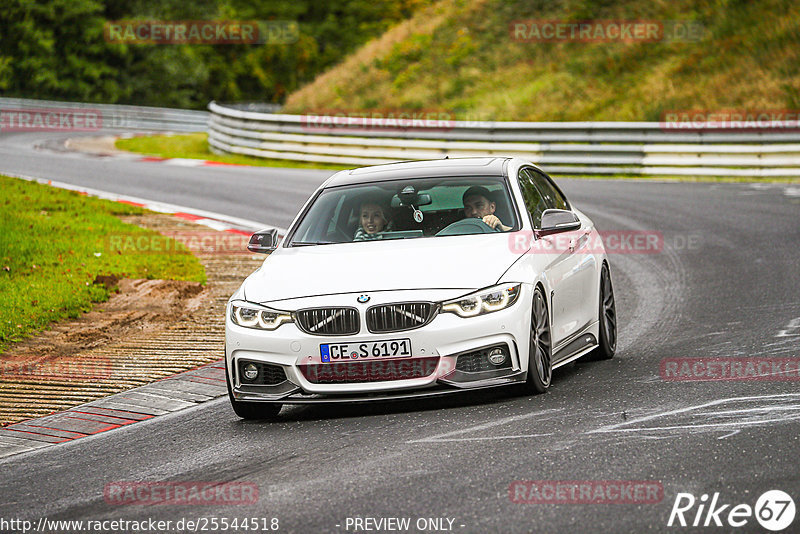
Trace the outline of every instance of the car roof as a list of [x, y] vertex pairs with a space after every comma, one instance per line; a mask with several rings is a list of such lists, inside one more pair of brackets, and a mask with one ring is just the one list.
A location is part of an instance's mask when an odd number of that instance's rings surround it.
[[504, 176], [504, 164], [510, 158], [504, 157], [467, 157], [463, 158], [454, 158], [392, 163], [359, 168], [340, 172], [332, 176], [326, 186], [334, 186], [347, 185], [412, 178], [427, 178], [457, 176]]

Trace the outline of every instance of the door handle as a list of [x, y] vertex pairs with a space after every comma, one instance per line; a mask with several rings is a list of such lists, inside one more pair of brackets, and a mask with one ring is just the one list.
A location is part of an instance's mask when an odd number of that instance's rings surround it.
[[570, 252], [574, 252], [575, 248], [582, 247], [584, 243], [588, 240], [591, 233], [591, 229], [587, 229], [577, 238], [571, 238], [569, 244], [569, 248]]

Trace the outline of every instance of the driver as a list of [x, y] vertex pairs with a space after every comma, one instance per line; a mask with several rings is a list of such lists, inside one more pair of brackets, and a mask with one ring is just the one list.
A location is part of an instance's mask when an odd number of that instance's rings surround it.
[[462, 200], [464, 207], [464, 213], [466, 218], [478, 218], [493, 229], [501, 231], [509, 231], [512, 227], [504, 225], [496, 215], [494, 215], [496, 208], [496, 202], [491, 200], [491, 193], [487, 188], [480, 186], [472, 186], [466, 190], [463, 195]]

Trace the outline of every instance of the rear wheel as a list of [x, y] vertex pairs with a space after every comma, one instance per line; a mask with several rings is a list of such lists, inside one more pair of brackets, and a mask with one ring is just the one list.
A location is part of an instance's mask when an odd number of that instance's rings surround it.
[[232, 392], [231, 383], [229, 376], [227, 362], [225, 362], [225, 371], [228, 394], [232, 407], [237, 416], [246, 420], [259, 420], [274, 419], [282, 408], [282, 404], [247, 402], [235, 400]]
[[552, 365], [551, 360], [552, 352], [551, 335], [549, 317], [546, 299], [538, 286], [534, 291], [531, 319], [529, 356], [527, 378], [527, 390], [532, 393], [544, 393], [550, 384], [552, 373]]
[[616, 349], [617, 337], [617, 320], [612, 282], [611, 281], [610, 270], [607, 264], [603, 264], [600, 281], [599, 328], [600, 337], [599, 342], [599, 346], [591, 353], [592, 359], [599, 360], [605, 360], [613, 358]]

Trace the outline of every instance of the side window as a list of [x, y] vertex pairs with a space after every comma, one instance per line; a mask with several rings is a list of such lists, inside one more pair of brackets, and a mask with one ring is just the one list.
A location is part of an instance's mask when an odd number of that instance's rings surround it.
[[540, 226], [542, 213], [548, 207], [539, 190], [537, 187], [530, 169], [522, 169], [519, 173], [519, 181], [526, 207], [531, 216], [533, 227], [538, 229]]
[[537, 187], [541, 192], [548, 209], [550, 208], [568, 210], [569, 206], [565, 198], [546, 175], [533, 169], [526, 169], [531, 175]]

